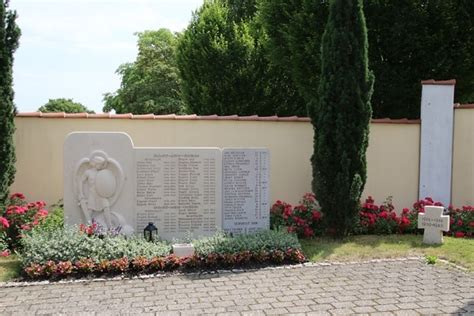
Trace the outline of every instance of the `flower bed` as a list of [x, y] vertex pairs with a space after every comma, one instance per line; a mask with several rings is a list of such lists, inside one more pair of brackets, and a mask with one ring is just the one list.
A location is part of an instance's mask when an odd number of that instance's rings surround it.
[[69, 276], [81, 277], [88, 275], [94, 275], [128, 273], [153, 273], [161, 271], [230, 268], [270, 264], [293, 263], [304, 262], [305, 258], [301, 251], [301, 247], [295, 235], [279, 231], [265, 231], [250, 235], [230, 237], [220, 233], [212, 237], [193, 241], [196, 254], [190, 257], [178, 258], [171, 252], [171, 244], [164, 242], [149, 242], [137, 237], [127, 238], [123, 236], [110, 234], [96, 235], [89, 230], [83, 227], [79, 230], [70, 227], [65, 229], [48, 232], [40, 231], [33, 231], [24, 237], [22, 242], [24, 246], [21, 257], [24, 275], [29, 278], [61, 278]]
[[204, 258], [197, 255], [179, 258], [172, 254], [164, 257], [155, 257], [149, 258], [141, 256], [130, 259], [127, 257], [109, 260], [102, 260], [97, 262], [89, 258], [83, 258], [74, 262], [68, 261], [62, 261], [56, 262], [51, 260], [41, 264], [33, 263], [24, 268], [24, 272], [27, 277], [32, 279], [53, 278], [62, 278], [70, 276], [78, 277], [82, 277], [90, 275], [113, 275], [127, 273], [144, 273], [148, 274], [162, 271], [211, 269], [245, 267], [266, 264], [301, 263], [306, 260], [301, 250], [289, 248], [285, 251], [277, 250], [254, 253], [247, 251], [231, 254], [210, 254]]
[[[443, 207], [442, 203], [434, 201], [428, 197], [414, 203], [411, 209], [405, 208], [398, 214], [389, 197], [382, 205], [376, 205], [374, 200], [370, 197], [362, 204], [359, 212], [359, 216], [355, 219], [355, 224], [353, 234], [392, 234], [419, 233], [423, 231], [417, 228], [418, 222], [418, 214], [424, 211], [425, 206], [434, 205]], [[293, 207], [289, 204], [278, 200], [272, 207], [270, 212], [272, 228], [282, 227], [286, 227], [289, 232], [296, 232], [298, 236], [308, 238], [322, 235], [325, 231], [323, 219], [323, 215], [313, 194], [305, 194], [301, 202], [297, 206]], [[474, 234], [474, 206], [464, 206], [460, 209], [452, 206], [447, 207], [447, 212], [450, 216], [450, 231], [445, 234], [457, 237], [472, 237]]]

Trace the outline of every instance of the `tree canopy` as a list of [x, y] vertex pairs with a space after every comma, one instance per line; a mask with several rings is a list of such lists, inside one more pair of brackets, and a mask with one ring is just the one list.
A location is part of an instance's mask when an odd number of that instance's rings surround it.
[[308, 0], [258, 0], [259, 18], [264, 28], [268, 38], [267, 42], [270, 62], [285, 70], [297, 87], [300, 95], [308, 102], [317, 94], [319, 79], [321, 70], [320, 65], [320, 54], [321, 40], [328, 15], [328, 1]]
[[176, 50], [178, 39], [178, 35], [173, 33], [167, 29], [161, 29], [156, 31], [148, 31], [137, 33], [138, 39], [138, 55], [136, 60], [132, 63], [122, 64], [117, 70], [117, 74], [121, 75], [121, 86], [115, 93], [105, 93], [103, 112], [109, 112], [114, 109], [118, 113], [126, 113], [143, 114], [147, 113], [162, 114], [169, 114], [171, 113], [182, 114], [188, 113], [181, 96], [180, 80], [176, 63]]
[[255, 92], [255, 80], [252, 60], [255, 50], [255, 43], [251, 35], [249, 25], [231, 22], [228, 7], [218, 0], [205, 1], [199, 10], [193, 14], [192, 21], [182, 36], [178, 49], [178, 64], [183, 81], [183, 91], [185, 99], [192, 112], [198, 114], [217, 114], [222, 115], [239, 114], [244, 115], [253, 113], [253, 109], [259, 96]]
[[95, 112], [90, 110], [80, 103], [75, 102], [71, 99], [61, 98], [55, 99], [49, 99], [49, 101], [38, 109], [38, 111], [45, 112], [54, 112], [77, 113], [83, 113], [85, 112], [90, 113], [94, 113]]
[[268, 51], [266, 44], [266, 36], [261, 24], [256, 17], [256, 2], [249, 0], [234, 1], [226, 0], [210, 0], [204, 2], [200, 9], [194, 13], [190, 24], [180, 39], [178, 50], [178, 64], [182, 78], [183, 96], [191, 111], [197, 114], [211, 114], [228, 115], [232, 114], [247, 115], [306, 115], [305, 105], [297, 93], [292, 82], [284, 70], [272, 64], [267, 57]]
[[[421, 79], [457, 79], [456, 98], [457, 102], [474, 102], [474, 68], [474, 1], [466, 0], [424, 0], [402, 1], [380, 0], [364, 0], [364, 5], [368, 31], [369, 49], [369, 57], [376, 79], [372, 101], [374, 117], [409, 118], [418, 118], [420, 109]], [[285, 68], [307, 101], [316, 95], [320, 77], [320, 53], [321, 39], [327, 19], [330, 0], [258, 0], [259, 15], [269, 38], [271, 62]]]

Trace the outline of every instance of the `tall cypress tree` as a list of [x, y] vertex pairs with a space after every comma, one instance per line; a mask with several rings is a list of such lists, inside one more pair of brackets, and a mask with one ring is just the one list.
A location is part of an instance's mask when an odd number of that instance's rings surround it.
[[313, 189], [321, 205], [328, 227], [335, 236], [344, 236], [350, 232], [359, 208], [359, 202], [366, 180], [366, 151], [368, 144], [369, 123], [371, 116], [370, 100], [372, 95], [374, 78], [368, 67], [368, 49], [367, 32], [363, 10], [362, 0], [331, 0], [328, 20], [322, 41], [321, 60], [321, 78], [318, 91], [318, 100], [313, 102], [312, 121], [314, 128], [314, 153], [312, 158], [313, 172]]
[[9, 0], [0, 0], [0, 207], [4, 207], [9, 191], [9, 186], [13, 183], [15, 172], [15, 152], [13, 138], [15, 128], [14, 125], [14, 118], [16, 109], [13, 103], [13, 98], [14, 94], [12, 85], [13, 83], [12, 75], [13, 55], [18, 46], [20, 34], [20, 30], [15, 22], [17, 13], [8, 9]]

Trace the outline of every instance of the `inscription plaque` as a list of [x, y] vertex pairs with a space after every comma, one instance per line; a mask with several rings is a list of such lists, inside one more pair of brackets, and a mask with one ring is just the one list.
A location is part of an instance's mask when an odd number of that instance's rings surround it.
[[181, 238], [190, 233], [194, 236], [209, 236], [222, 229], [221, 204], [221, 154], [219, 148], [136, 148], [136, 214], [137, 230], [146, 226], [147, 222], [152, 222], [157, 226], [160, 237], [164, 239]]
[[269, 229], [269, 153], [267, 149], [259, 148], [224, 148], [222, 152], [223, 170], [223, 228], [225, 232], [236, 234], [240, 234], [251, 233], [260, 230]]

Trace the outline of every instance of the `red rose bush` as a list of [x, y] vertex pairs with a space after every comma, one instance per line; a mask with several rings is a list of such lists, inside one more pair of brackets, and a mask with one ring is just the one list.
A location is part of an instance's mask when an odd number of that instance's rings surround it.
[[[434, 201], [431, 197], [427, 197], [414, 203], [411, 209], [403, 208], [401, 212], [396, 212], [390, 196], [386, 201], [380, 205], [376, 204], [373, 198], [369, 196], [361, 205], [358, 217], [356, 218], [354, 227], [353, 234], [397, 234], [420, 233], [423, 231], [418, 229], [418, 214], [424, 212], [425, 206], [443, 206], [442, 203]], [[323, 217], [318, 204], [314, 195], [310, 193], [306, 193], [299, 204], [294, 207], [290, 204], [279, 200], [272, 207], [270, 212], [272, 229], [276, 229], [284, 227], [290, 232], [296, 233], [299, 237], [306, 238], [321, 235], [325, 232]], [[474, 206], [464, 206], [461, 208], [456, 208], [452, 205], [447, 208], [446, 214], [450, 215], [450, 231], [445, 234], [460, 238], [465, 237], [472, 237], [474, 233]]]
[[300, 237], [310, 238], [316, 235], [320, 235], [322, 232], [322, 214], [321, 212], [315, 196], [313, 193], [308, 193], [304, 195], [299, 204], [293, 207], [289, 204], [278, 200], [272, 207], [270, 211], [271, 219], [271, 227], [274, 229], [285, 227], [289, 233], [295, 233]]
[[5, 256], [10, 254], [10, 250], [14, 249], [20, 246], [19, 242], [25, 232], [27, 232], [42, 224], [48, 215], [48, 211], [45, 209], [46, 203], [42, 201], [28, 203], [24, 195], [20, 193], [13, 193], [7, 202], [8, 206], [4, 209], [0, 218], [0, 256]]

